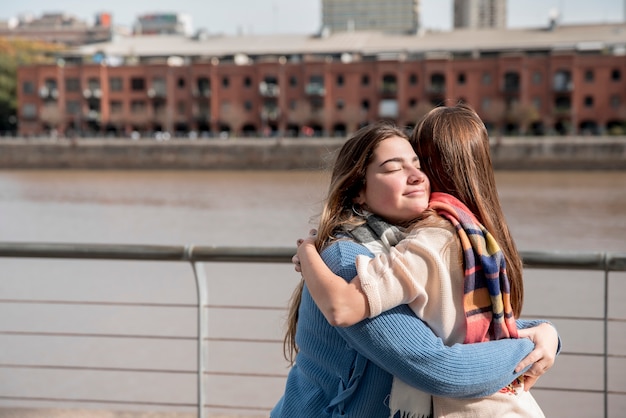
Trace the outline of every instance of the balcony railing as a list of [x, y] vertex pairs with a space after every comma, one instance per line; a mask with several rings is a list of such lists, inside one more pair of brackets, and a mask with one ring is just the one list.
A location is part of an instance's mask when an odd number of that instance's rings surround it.
[[[0, 389], [0, 403], [6, 400], [10, 406], [17, 402], [29, 402], [68, 406], [87, 403], [104, 405], [111, 408], [128, 407], [140, 407], [195, 408], [199, 418], [207, 417], [208, 408], [255, 411], [266, 415], [269, 407], [265, 406], [256, 408], [243, 405], [212, 405], [207, 402], [209, 377], [242, 376], [241, 372], [226, 370], [211, 373], [207, 367], [209, 357], [208, 342], [217, 340], [209, 334], [209, 285], [204, 268], [204, 263], [226, 262], [231, 263], [290, 263], [296, 248], [216, 247], [187, 245], [183, 246], [149, 246], [139, 245], [18, 243], [0, 242], [0, 258], [151, 261], [188, 262], [195, 278], [196, 304], [167, 304], [168, 308], [194, 309], [197, 313], [196, 324], [197, 335], [193, 337], [180, 336], [128, 335], [100, 334], [95, 330], [63, 334], [64, 338], [78, 338], [105, 337], [127, 341], [131, 338], [154, 340], [162, 339], [195, 341], [197, 360], [196, 370], [158, 370], [167, 366], [156, 365], [152, 367], [123, 369], [99, 364], [91, 366], [77, 367], [46, 363], [46, 359], [36, 359], [42, 364], [24, 364], [5, 355], [0, 356], [0, 371], [12, 369], [28, 375], [34, 369], [49, 371], [54, 370], [64, 373], [84, 372], [95, 373], [117, 373], [121, 371], [140, 374], [153, 373], [186, 374], [191, 373], [195, 375], [197, 391], [197, 403], [168, 401], [163, 399], [150, 402], [128, 400], [123, 392], [119, 392], [119, 400], [68, 399], [61, 396], [43, 399]], [[579, 382], [568, 382], [562, 386], [541, 387], [541, 380], [534, 390], [556, 391], [556, 395], [573, 392], [583, 394], [599, 395], [603, 397], [603, 412], [596, 415], [608, 418], [609, 396], [626, 398], [626, 391], [611, 388], [609, 384], [609, 360], [623, 360], [626, 355], [609, 353], [609, 331], [618, 333], [617, 326], [626, 323], [626, 319], [613, 318], [609, 316], [609, 272], [626, 272], [626, 254], [602, 253], [522, 252], [526, 269], [555, 269], [596, 271], [603, 272], [602, 284], [589, 283], [590, 288], [602, 288], [603, 308], [600, 317], [560, 316], [546, 319], [601, 323], [602, 353], [584, 353], [569, 351], [566, 341], [561, 356], [583, 356], [596, 358], [602, 361], [602, 389], [581, 388]], [[41, 314], [42, 306], [59, 305], [74, 306], [81, 303], [75, 301], [10, 299], [0, 299], [0, 304], [20, 305]], [[32, 337], [53, 339], [61, 335], [52, 331], [27, 331], [11, 328], [0, 329], [0, 336], [6, 343], [7, 339]], [[284, 374], [270, 374], [256, 373], [244, 374], [247, 380], [259, 380], [259, 392], [263, 394], [263, 379], [285, 379], [286, 368]], [[125, 308], [146, 308], [146, 302], [83, 302], [95, 306], [109, 305]], [[281, 341], [272, 339], [261, 341], [243, 338], [236, 342], [246, 344], [271, 343], [277, 352], [281, 350]], [[263, 306], [252, 308], [239, 307], [238, 311], [256, 309], [260, 312], [277, 309]], [[5, 322], [5, 327], [14, 321]], [[232, 315], [237, 316], [236, 309]]]
[[314, 96], [324, 96], [325, 94], [325, 88], [323, 84], [317, 83], [310, 83], [305, 86], [305, 91], [307, 95]]
[[278, 84], [269, 82], [262, 81], [259, 85], [259, 92], [261, 96], [266, 97], [278, 97], [280, 92], [280, 88], [279, 88]]

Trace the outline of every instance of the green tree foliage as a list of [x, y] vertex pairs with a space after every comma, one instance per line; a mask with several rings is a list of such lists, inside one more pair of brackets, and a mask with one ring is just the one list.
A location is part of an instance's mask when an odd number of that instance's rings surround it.
[[56, 45], [42, 42], [15, 38], [4, 38], [0, 37], [0, 133], [15, 130], [17, 118], [17, 70], [19, 66], [32, 64], [53, 62], [55, 52], [61, 51], [61, 47]]

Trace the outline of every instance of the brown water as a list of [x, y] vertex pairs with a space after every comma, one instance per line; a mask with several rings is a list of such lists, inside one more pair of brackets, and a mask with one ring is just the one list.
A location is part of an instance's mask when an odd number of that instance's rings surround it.
[[[166, 263], [0, 259], [0, 332], [0, 393], [0, 407], [20, 406], [49, 407], [74, 407], [73, 399], [90, 399], [76, 407], [108, 408], [107, 401], [123, 401], [110, 408], [133, 409], [123, 402], [161, 403], [142, 407], [166, 411], [182, 409], [174, 405], [195, 403], [194, 374], [175, 372], [195, 370], [195, 342], [184, 339], [195, 335], [195, 290], [190, 266], [182, 263]], [[306, 234], [324, 196], [328, 177], [324, 173], [301, 171], [289, 172], [45, 171], [0, 171], [0, 241], [112, 243], [241, 246], [295, 246], [296, 239]], [[282, 339], [282, 310], [228, 309], [223, 305], [284, 307], [298, 277], [289, 265], [218, 265], [207, 265], [212, 308], [209, 330], [219, 341], [211, 342], [210, 351], [210, 403], [216, 405], [244, 404], [251, 409], [240, 413], [256, 414], [270, 408], [281, 393], [286, 369], [279, 343], [263, 342]], [[605, 251], [626, 253], [626, 172], [498, 172], [497, 179], [503, 205], [520, 250]], [[599, 317], [602, 313], [601, 273], [528, 271], [525, 311], [526, 315]], [[601, 389], [601, 358], [562, 355], [554, 369], [540, 381], [547, 386]], [[574, 393], [564, 398], [561, 392], [537, 391], [535, 395], [549, 416], [600, 416], [601, 396]], [[568, 352], [602, 352], [601, 326], [588, 320], [586, 329], [567, 320], [555, 319]], [[626, 295], [624, 275], [614, 275], [611, 284], [611, 316], [626, 318], [626, 309], [621, 301]], [[619, 391], [626, 391], [626, 361], [622, 358], [611, 359], [610, 383]], [[612, 327], [611, 352], [626, 354], [626, 327], [618, 323]], [[119, 334], [152, 336], [167, 335], [167, 339], [73, 337], [74, 333]], [[612, 396], [611, 411], [626, 410], [625, 396]], [[220, 376], [226, 370], [258, 375], [269, 374], [274, 378]], [[72, 301], [76, 304], [23, 304], [14, 300]], [[230, 340], [244, 337], [258, 339], [259, 343], [239, 344]], [[142, 302], [144, 306], [106, 305], [110, 302]], [[68, 367], [62, 372], [37, 366], [52, 364]], [[53, 332], [48, 338], [28, 333]], [[49, 398], [69, 399], [66, 403], [51, 402]], [[107, 369], [100, 372], [86, 369], [95, 366]], [[131, 372], [135, 369], [149, 369], [157, 372]], [[164, 303], [173, 305], [165, 308], [153, 305]], [[5, 331], [27, 332], [15, 336]], [[83, 302], [103, 302], [92, 306]], [[8, 364], [26, 367], [1, 367]]]

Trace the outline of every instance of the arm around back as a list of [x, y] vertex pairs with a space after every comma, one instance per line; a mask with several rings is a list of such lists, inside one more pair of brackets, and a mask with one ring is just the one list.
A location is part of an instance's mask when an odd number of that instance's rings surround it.
[[300, 263], [302, 276], [314, 301], [331, 326], [349, 326], [355, 324], [369, 316], [369, 307], [366, 297], [361, 288], [358, 277], [351, 280], [345, 280], [336, 274], [325, 264], [317, 250], [312, 239], [305, 239], [298, 247], [297, 253]]
[[[366, 319], [351, 327], [336, 329], [351, 346], [370, 360], [391, 374], [398, 377], [416, 388], [433, 395], [460, 398], [470, 398], [486, 396], [496, 392], [507, 385], [522, 372], [515, 374], [514, 370], [517, 364], [532, 351], [534, 345], [529, 339], [503, 340], [477, 344], [459, 344], [449, 347], [444, 345], [442, 340], [436, 336], [428, 326], [415, 316], [408, 306], [402, 305], [371, 319]], [[347, 280], [351, 280], [356, 274], [355, 257], [359, 254], [371, 255], [365, 247], [350, 241], [338, 241], [322, 251], [322, 257], [332, 271]]]

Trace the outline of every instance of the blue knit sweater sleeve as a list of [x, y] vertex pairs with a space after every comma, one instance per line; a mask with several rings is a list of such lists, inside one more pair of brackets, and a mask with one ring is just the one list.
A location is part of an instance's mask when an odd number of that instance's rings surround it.
[[[459, 398], [470, 398], [486, 396], [494, 393], [511, 382], [518, 375], [513, 372], [515, 367], [534, 347], [530, 339], [508, 339], [476, 344], [458, 344], [448, 347], [432, 331], [428, 326], [419, 319], [407, 305], [402, 305], [373, 318], [367, 319], [351, 327], [337, 329], [350, 346], [389, 373], [425, 392], [439, 396]], [[355, 257], [359, 254], [372, 255], [366, 248], [354, 242], [345, 240], [336, 242], [325, 249], [322, 253], [322, 257], [328, 266], [337, 274], [349, 281], [356, 276]]]

